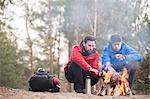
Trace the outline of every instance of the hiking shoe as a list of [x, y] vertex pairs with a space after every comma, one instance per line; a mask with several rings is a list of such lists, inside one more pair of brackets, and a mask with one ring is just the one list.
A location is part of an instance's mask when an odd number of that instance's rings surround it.
[[85, 94], [85, 92], [81, 89], [76, 89], [75, 92], [77, 93], [81, 93]]
[[31, 89], [29, 86], [28, 91], [33, 91], [32, 88]]
[[[134, 95], [135, 95], [135, 91], [131, 91], [131, 94]], [[126, 95], [130, 95], [130, 94], [129, 90], [126, 94]]]
[[135, 91], [133, 89], [132, 91], [132, 95], [135, 95]]

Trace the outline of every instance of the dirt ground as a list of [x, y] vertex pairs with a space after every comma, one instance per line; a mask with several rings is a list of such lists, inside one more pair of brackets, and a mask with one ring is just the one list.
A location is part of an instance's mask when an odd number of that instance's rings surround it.
[[72, 92], [61, 92], [57, 93], [43, 92], [33, 92], [21, 89], [15, 89], [3, 87], [0, 87], [0, 99], [150, 99], [150, 95], [142, 95], [126, 96], [112, 96], [114, 97], [108, 96], [101, 96], [91, 95], [83, 94], [79, 94]]
[[[61, 80], [61, 89], [59, 93], [42, 92], [32, 92], [27, 90], [19, 89], [8, 88], [4, 87], [0, 87], [0, 99], [150, 99], [150, 95], [142, 95], [126, 96], [119, 96], [117, 95], [112, 97], [110, 96], [98, 96], [94, 95], [80, 94], [73, 92], [72, 89], [68, 83], [66, 79], [64, 79], [64, 75], [62, 72], [60, 76]], [[70, 91], [72, 92], [67, 92]]]

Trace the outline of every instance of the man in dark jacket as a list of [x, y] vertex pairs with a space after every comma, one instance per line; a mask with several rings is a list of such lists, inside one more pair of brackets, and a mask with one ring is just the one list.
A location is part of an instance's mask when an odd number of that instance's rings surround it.
[[71, 55], [69, 60], [64, 69], [65, 73], [65, 76], [67, 80], [71, 83], [74, 83], [74, 88], [75, 92], [80, 93], [84, 93], [83, 89], [85, 89], [85, 80], [87, 76], [90, 76], [91, 82], [92, 87], [94, 85], [98, 82], [98, 77], [97, 77], [99, 74], [98, 68], [99, 70], [98, 62], [99, 58], [97, 49], [93, 47], [95, 47], [95, 38], [91, 36], [87, 36], [80, 42], [82, 43], [74, 45], [71, 51]]
[[29, 90], [32, 91], [44, 91], [55, 92], [59, 92], [60, 86], [59, 87], [60, 83], [59, 80], [56, 76], [52, 75], [50, 75], [44, 70], [46, 69], [39, 68], [38, 69], [32, 77], [30, 78], [29, 83], [29, 88], [30, 86]]
[[132, 88], [132, 84], [134, 80], [135, 73], [138, 65], [138, 62], [140, 62], [142, 58], [142, 56], [135, 50], [129, 46], [124, 42], [123, 42], [122, 38], [119, 34], [116, 34], [112, 35], [109, 42], [105, 48], [103, 49], [102, 56], [102, 63], [104, 67], [104, 70], [109, 71], [107, 70], [111, 70], [115, 72], [112, 78], [113, 79], [115, 80], [116, 79], [119, 77], [119, 72], [123, 72], [122, 71], [125, 67], [127, 68], [129, 73], [129, 77], [128, 79], [130, 88]]

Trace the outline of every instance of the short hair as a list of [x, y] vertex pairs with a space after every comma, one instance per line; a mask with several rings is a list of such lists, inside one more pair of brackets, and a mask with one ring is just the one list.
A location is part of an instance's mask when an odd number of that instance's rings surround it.
[[83, 42], [87, 43], [89, 41], [95, 41], [97, 39], [90, 35], [87, 36], [85, 36], [83, 40]]
[[118, 34], [114, 34], [110, 37], [110, 41], [112, 44], [118, 42], [122, 42], [122, 37]]

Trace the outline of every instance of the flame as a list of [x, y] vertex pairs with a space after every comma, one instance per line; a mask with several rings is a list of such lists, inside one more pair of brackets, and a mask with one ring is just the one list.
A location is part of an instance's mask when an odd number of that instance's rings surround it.
[[120, 92], [121, 97], [122, 95], [126, 95], [130, 88], [129, 89], [129, 84], [127, 79], [128, 79], [129, 76], [127, 68], [124, 68], [123, 71], [122, 76], [121, 74], [119, 81], [118, 79], [118, 84]]
[[[124, 68], [122, 74], [122, 76], [121, 74], [116, 84], [118, 85], [120, 93], [120, 96], [127, 95], [127, 92], [131, 92], [128, 94], [132, 95], [131, 90], [129, 86], [128, 79], [129, 76], [127, 68]], [[107, 85], [110, 84], [111, 77], [113, 76], [114, 72], [115, 71], [109, 71], [107, 72], [103, 71], [103, 75], [105, 79], [105, 81], [104, 79], [105, 86], [109, 86]], [[114, 95], [114, 91], [115, 87], [114, 88], [110, 88], [109, 93], [110, 96], [113, 96]], [[103, 91], [108, 89], [107, 88], [109, 87], [105, 87], [102, 92], [105, 92]]]
[[114, 96], [114, 91], [112, 87], [110, 90], [110, 94], [109, 92], [110, 96]]
[[114, 73], [113, 71], [108, 71], [107, 74], [104, 70], [103, 73], [103, 74], [105, 78], [104, 82], [107, 84], [110, 83], [110, 80]]

